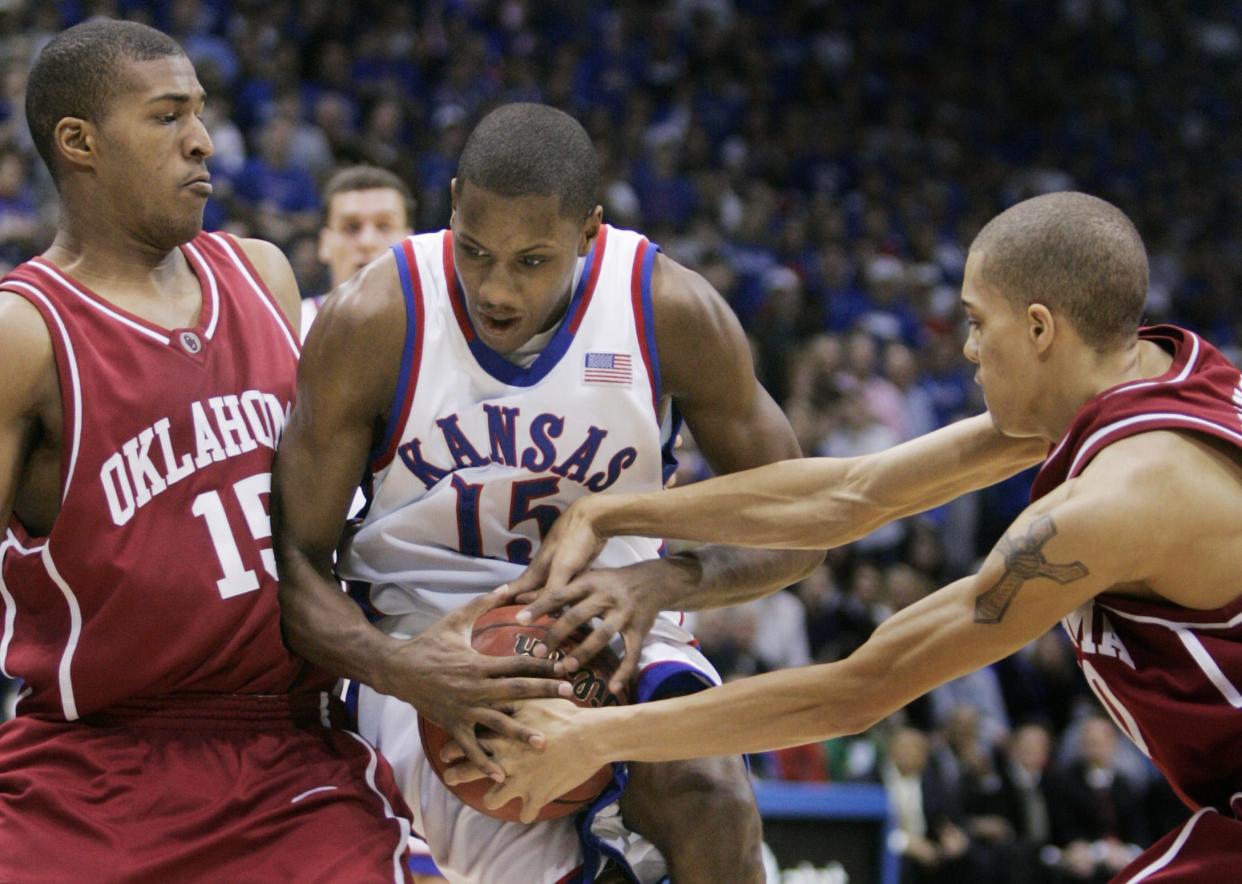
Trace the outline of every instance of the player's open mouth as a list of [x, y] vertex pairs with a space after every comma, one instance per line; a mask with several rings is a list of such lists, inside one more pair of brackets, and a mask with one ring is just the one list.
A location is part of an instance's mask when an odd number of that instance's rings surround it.
[[513, 329], [519, 323], [519, 317], [509, 317], [503, 318], [493, 317], [486, 314], [480, 313], [477, 318], [479, 323], [483, 330], [492, 335], [502, 335]]

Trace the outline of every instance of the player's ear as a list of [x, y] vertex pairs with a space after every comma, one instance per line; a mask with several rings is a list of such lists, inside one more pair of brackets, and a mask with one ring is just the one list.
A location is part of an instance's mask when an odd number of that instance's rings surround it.
[[97, 135], [94, 125], [90, 121], [76, 117], [62, 117], [53, 129], [52, 137], [55, 153], [61, 156], [66, 162], [77, 167], [92, 168], [95, 163], [96, 139]]
[[592, 246], [602, 224], [603, 207], [597, 204], [585, 220], [578, 246], [578, 257], [586, 256]]
[[1029, 305], [1026, 312], [1027, 330], [1029, 338], [1037, 353], [1041, 355], [1050, 347], [1055, 336], [1055, 321], [1051, 312], [1044, 304], [1036, 302]]
[[449, 223], [449, 227], [453, 227], [457, 208], [458, 179], [454, 176], [450, 182], [450, 208], [451, 210]]

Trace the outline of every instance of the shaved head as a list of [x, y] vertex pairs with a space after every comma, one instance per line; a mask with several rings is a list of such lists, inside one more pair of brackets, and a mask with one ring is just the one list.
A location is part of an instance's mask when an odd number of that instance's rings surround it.
[[581, 125], [571, 116], [550, 106], [531, 103], [514, 103], [500, 106], [484, 117], [469, 136], [460, 157], [456, 179], [460, 197], [460, 185], [467, 181], [475, 186], [507, 197], [554, 196], [559, 199], [561, 213], [576, 220], [586, 218], [595, 206], [598, 184], [598, 159], [590, 138]]
[[1057, 192], [1022, 201], [991, 220], [976, 237], [970, 249], [981, 259], [980, 278], [1020, 309], [1037, 302], [1068, 317], [1082, 339], [1100, 352], [1126, 344], [1135, 337], [1145, 306], [1148, 286], [1148, 266], [1145, 248], [1135, 227], [1121, 210], [1106, 201], [1083, 193]]

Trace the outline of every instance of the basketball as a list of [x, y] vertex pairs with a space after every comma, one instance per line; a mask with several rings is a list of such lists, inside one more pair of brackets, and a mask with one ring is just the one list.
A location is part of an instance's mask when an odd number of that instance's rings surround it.
[[[516, 616], [523, 606], [513, 605], [491, 610], [477, 617], [472, 634], [472, 645], [477, 651], [494, 656], [532, 655], [536, 645], [544, 639], [555, 621], [554, 617], [544, 616], [527, 625], [517, 623]], [[567, 678], [573, 686], [573, 702], [580, 706], [595, 707], [626, 704], [626, 697], [608, 691], [608, 681], [620, 663], [616, 655], [609, 647], [605, 649]], [[547, 805], [539, 813], [537, 820], [554, 819], [574, 813], [588, 806], [610, 782], [612, 774], [611, 765], [605, 765], [586, 781]], [[486, 807], [483, 797], [493, 784], [488, 778], [455, 785], [447, 785], [449, 789], [467, 805], [489, 816], [508, 821], [517, 821], [522, 806], [516, 798], [495, 811]], [[450, 737], [437, 725], [420, 717], [419, 728], [424, 751], [437, 775], [443, 780], [443, 772], [448, 766], [440, 758], [440, 750]], [[569, 641], [570, 646], [586, 637], [588, 630], [584, 627], [575, 632]], [[563, 656], [558, 650], [552, 657]]]

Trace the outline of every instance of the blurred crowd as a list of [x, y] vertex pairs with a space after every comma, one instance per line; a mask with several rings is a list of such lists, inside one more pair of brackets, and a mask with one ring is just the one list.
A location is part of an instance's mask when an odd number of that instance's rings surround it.
[[[580, 118], [598, 144], [606, 219], [644, 232], [675, 258], [702, 272], [731, 303], [749, 333], [760, 378], [789, 414], [806, 453], [843, 456], [879, 450], [983, 408], [959, 348], [963, 337], [957, 295], [968, 243], [987, 218], [1021, 198], [1050, 190], [1082, 189], [1118, 204], [1135, 221], [1151, 252], [1150, 320], [1188, 324], [1236, 356], [1242, 337], [1236, 291], [1242, 278], [1242, 133], [1235, 104], [1242, 91], [1242, 2], [1216, 0], [998, 0], [993, 3], [837, 0], [622, 0], [608, 3], [460, 0], [340, 3], [329, 0], [3, 0], [0, 4], [0, 264], [10, 266], [45, 248], [54, 225], [55, 197], [24, 129], [23, 92], [29, 61], [51, 34], [92, 14], [142, 19], [176, 37], [191, 56], [210, 97], [205, 118], [216, 146], [207, 226], [270, 239], [286, 248], [306, 296], [322, 293], [327, 280], [316, 256], [320, 184], [339, 165], [366, 161], [399, 173], [417, 195], [416, 230], [436, 229], [448, 221], [448, 187], [463, 140], [481, 113], [501, 102], [529, 100], [555, 104]], [[1111, 866], [1132, 845], [1166, 829], [1167, 799], [1143, 762], [1099, 745], [1110, 726], [1094, 718], [1065, 642], [1052, 634], [1009, 660], [935, 693], [871, 735], [760, 759], [762, 773], [812, 779], [872, 779], [888, 784], [901, 813], [911, 880], [969, 881], [962, 869], [1011, 862], [1010, 846], [1034, 847], [1041, 861], [1021, 865], [1085, 880]], [[970, 569], [1024, 504], [1029, 474], [838, 550], [812, 578], [759, 604], [699, 617], [703, 645], [728, 676], [839, 657], [858, 645], [883, 618]], [[1032, 782], [1101, 802], [1074, 815], [1030, 810]], [[690, 440], [682, 452], [681, 482], [708, 474]], [[941, 810], [915, 810], [909, 783], [944, 798]], [[1101, 808], [1110, 789], [1117, 814]]]

